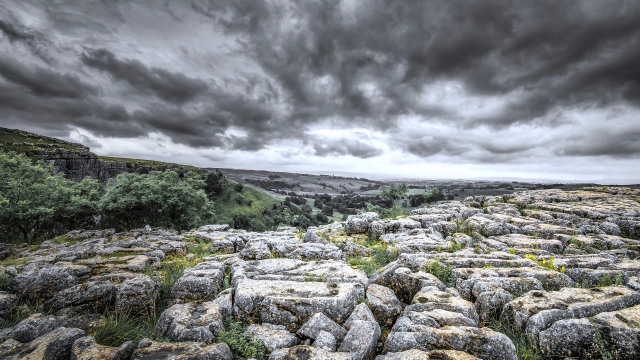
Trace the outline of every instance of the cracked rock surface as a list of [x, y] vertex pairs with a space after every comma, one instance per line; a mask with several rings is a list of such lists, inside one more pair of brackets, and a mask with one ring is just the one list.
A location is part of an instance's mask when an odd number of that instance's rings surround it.
[[[304, 233], [290, 226], [262, 233], [233, 229], [225, 225], [209, 225], [181, 233], [148, 227], [118, 234], [111, 230], [74, 231], [36, 246], [15, 248], [1, 246], [21, 260], [0, 267], [4, 281], [0, 297], [0, 318], [6, 326], [0, 330], [0, 359], [234, 359], [234, 347], [227, 344], [232, 321], [245, 324], [235, 337], [263, 345], [264, 352], [255, 359], [340, 359], [395, 360], [440, 359], [518, 359], [523, 351], [562, 358], [599, 359], [640, 359], [640, 190], [602, 187], [575, 191], [547, 190], [516, 192], [508, 195], [468, 197], [464, 202], [442, 201], [395, 219], [385, 219], [372, 212], [349, 216], [346, 221], [310, 228]], [[98, 331], [113, 314], [153, 319], [151, 338], [105, 345]], [[516, 348], [527, 338], [529, 349]], [[373, 266], [373, 259], [389, 259]]]

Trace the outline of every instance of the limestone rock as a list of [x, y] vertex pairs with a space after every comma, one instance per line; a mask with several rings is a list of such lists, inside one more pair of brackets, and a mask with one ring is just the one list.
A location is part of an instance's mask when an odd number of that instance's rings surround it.
[[179, 301], [202, 301], [213, 300], [216, 296], [225, 276], [224, 267], [221, 263], [215, 262], [205, 262], [197, 265], [193, 268], [185, 270], [182, 277], [176, 282], [171, 292], [171, 297]]
[[297, 337], [293, 334], [286, 330], [286, 327], [281, 325], [274, 325], [265, 323], [261, 325], [251, 325], [246, 329], [245, 334], [252, 338], [260, 341], [264, 344], [267, 351], [272, 352], [277, 349], [285, 348], [295, 346], [298, 342]]
[[214, 342], [217, 338], [220, 332], [224, 330], [224, 323], [223, 325], [224, 314], [229, 312], [229, 309], [225, 310], [221, 308], [219, 301], [211, 301], [203, 303], [193, 303], [177, 304], [172, 306], [163, 312], [158, 320], [155, 331], [157, 337], [166, 337], [176, 342], [189, 341], [194, 341], [208, 343]]
[[414, 331], [392, 331], [388, 336], [385, 345], [385, 351], [390, 352], [400, 352], [413, 349], [417, 349], [425, 351], [436, 348], [443, 349], [450, 349], [468, 352], [476, 357], [484, 359], [507, 360], [517, 360], [516, 349], [512, 342], [506, 335], [492, 331], [486, 328], [464, 327], [465, 326], [443, 327], [438, 329], [426, 326], [420, 326], [410, 329]]
[[159, 282], [145, 275], [139, 275], [125, 280], [118, 288], [115, 302], [116, 310], [128, 313], [137, 314], [149, 314], [155, 311], [160, 294], [160, 286]]
[[330, 333], [338, 342], [341, 342], [347, 334], [347, 331], [342, 327], [337, 324], [325, 315], [321, 313], [317, 313], [312, 317], [298, 330], [297, 334], [300, 336], [316, 340], [319, 333], [323, 331]]
[[73, 360], [129, 360], [135, 349], [135, 345], [130, 341], [126, 342], [119, 347], [109, 347], [97, 344], [94, 337], [90, 336], [78, 338], [73, 344], [71, 358]]
[[341, 352], [334, 353], [321, 349], [305, 345], [300, 345], [291, 348], [279, 349], [270, 354], [269, 360], [352, 360], [354, 355], [350, 353], [339, 353]]
[[6, 341], [0, 345], [0, 358], [8, 360], [27, 359], [66, 360], [70, 358], [72, 353], [72, 347], [76, 339], [83, 337], [86, 333], [82, 330], [73, 328], [60, 327], [37, 338], [29, 343], [21, 343], [12, 339]]
[[479, 358], [461, 351], [451, 350], [440, 350], [424, 351], [416, 349], [401, 352], [389, 353], [377, 356], [374, 360], [480, 360]]
[[337, 345], [337, 341], [335, 337], [331, 333], [321, 330], [317, 334], [312, 346], [319, 349], [325, 350], [329, 352], [335, 352]]
[[351, 325], [354, 321], [368, 321], [375, 322], [376, 320], [372, 312], [366, 304], [362, 303], [356, 306], [356, 307], [347, 320], [343, 326], [348, 330], [350, 329]]
[[371, 359], [381, 333], [380, 326], [375, 322], [357, 320], [351, 323], [350, 329], [340, 346], [338, 350], [340, 352], [350, 352], [356, 354], [351, 358], [357, 360]]
[[348, 317], [357, 304], [359, 298], [364, 295], [364, 285], [356, 283], [329, 283], [259, 280], [246, 279], [236, 284], [234, 294], [234, 314], [245, 320], [257, 317], [260, 321], [280, 325], [285, 325], [289, 331], [297, 331], [300, 326], [318, 312], [322, 312], [337, 323], [343, 323]]
[[0, 320], [11, 316], [14, 312], [18, 304], [18, 297], [12, 294], [7, 293], [0, 290]]
[[74, 286], [78, 283], [78, 279], [68, 267], [48, 264], [28, 264], [20, 267], [18, 273], [11, 281], [11, 287], [13, 291], [23, 296], [33, 299], [49, 299], [57, 292]]
[[227, 344], [223, 343], [209, 345], [191, 342], [173, 343], [166, 343], [154, 342], [144, 338], [140, 343], [138, 347], [133, 353], [131, 360], [233, 360], [232, 354]]
[[402, 306], [400, 302], [396, 297], [394, 292], [390, 289], [380, 285], [372, 284], [368, 286], [366, 293], [366, 297], [369, 302], [369, 306], [378, 322], [383, 325], [391, 326], [402, 310]]

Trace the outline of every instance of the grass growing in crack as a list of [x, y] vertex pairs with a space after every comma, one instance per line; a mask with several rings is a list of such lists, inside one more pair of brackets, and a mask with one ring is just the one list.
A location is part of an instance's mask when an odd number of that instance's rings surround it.
[[363, 303], [367, 305], [369, 305], [369, 300], [365, 298], [367, 297], [361, 296], [358, 298], [358, 303]]
[[433, 275], [441, 281], [447, 287], [454, 287], [455, 283], [452, 276], [453, 267], [448, 264], [442, 264], [437, 260], [429, 264], [425, 269], [425, 271]]
[[562, 267], [559, 271], [557, 268], [554, 264], [554, 257], [552, 256], [547, 259], [547, 260], [543, 259], [539, 261], [532, 254], [528, 254], [524, 257], [535, 262], [540, 266], [546, 268], [550, 270], [557, 271], [564, 273], [564, 267]]
[[171, 292], [177, 280], [182, 277], [184, 270], [195, 266], [200, 262], [198, 258], [191, 259], [171, 257], [162, 262], [161, 270], [163, 277], [161, 284], [161, 293], [162, 303], [160, 307], [160, 312], [168, 307], [168, 304], [171, 297]]
[[262, 342], [258, 340], [253, 340], [248, 336], [244, 334], [247, 326], [240, 322], [237, 322], [230, 318], [224, 320], [225, 329], [227, 330], [221, 332], [218, 338], [218, 342], [223, 342], [228, 345], [232, 352], [234, 360], [241, 360], [250, 359], [263, 360], [267, 358], [267, 351]]
[[463, 248], [463, 244], [460, 242], [455, 241], [450, 244], [447, 250], [448, 252], [453, 253], [458, 251], [462, 249]]
[[203, 258], [211, 255], [210, 248], [211, 243], [202, 242], [198, 243], [194, 246], [190, 247], [188, 247], [188, 253], [193, 254], [196, 258], [201, 259]]
[[398, 259], [400, 255], [396, 250], [390, 250], [384, 245], [380, 244], [372, 247], [373, 255], [368, 258], [357, 257], [348, 259], [347, 262], [354, 268], [363, 270], [367, 276], [369, 276], [381, 268]]
[[100, 326], [90, 330], [90, 335], [95, 337], [97, 343], [103, 345], [108, 346], [117, 347], [128, 341], [133, 341], [136, 345], [142, 338], [153, 338], [156, 318], [151, 316], [136, 317], [120, 312], [113, 312], [107, 314]]
[[518, 360], [540, 360], [547, 359], [530, 341], [525, 334], [519, 333], [508, 323], [494, 319], [491, 319], [487, 326], [494, 331], [502, 333], [512, 340], [515, 346]]
[[25, 319], [32, 315], [36, 313], [40, 313], [44, 315], [49, 315], [49, 312], [45, 311], [42, 305], [42, 302], [38, 301], [25, 300], [23, 299], [20, 304], [16, 311], [15, 311], [8, 317], [0, 320], [0, 329], [4, 329], [12, 327], [16, 325]]

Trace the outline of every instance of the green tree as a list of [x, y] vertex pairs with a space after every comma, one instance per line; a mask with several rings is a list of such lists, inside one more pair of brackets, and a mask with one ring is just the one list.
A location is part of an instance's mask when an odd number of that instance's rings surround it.
[[380, 198], [391, 200], [396, 206], [398, 201], [404, 197], [407, 194], [408, 190], [407, 184], [403, 182], [396, 187], [392, 184], [389, 186], [380, 188]]
[[426, 203], [440, 201], [445, 199], [445, 197], [443, 193], [440, 188], [436, 187], [430, 191], [425, 190], [423, 194], [424, 198], [424, 200]]
[[37, 239], [41, 239], [51, 228], [55, 216], [62, 212], [72, 195], [71, 183], [60, 175], [52, 175], [52, 168], [42, 161], [32, 162], [29, 158], [22, 154], [0, 152], [0, 221], [4, 235], [12, 235], [17, 232], [21, 234], [25, 243], [30, 243]]
[[81, 181], [71, 186], [68, 201], [65, 202], [63, 208], [59, 211], [55, 217], [55, 223], [64, 226], [63, 232], [71, 229], [90, 228], [96, 225], [96, 218], [98, 214], [98, 204], [105, 191], [104, 187], [99, 180], [86, 177]]
[[202, 189], [205, 184], [203, 180], [195, 176], [180, 177], [174, 170], [144, 174], [124, 173], [109, 181], [106, 191], [99, 204], [99, 208], [104, 217], [104, 222], [121, 229], [130, 229], [147, 225], [179, 229], [186, 229], [198, 226], [213, 219], [213, 205]]

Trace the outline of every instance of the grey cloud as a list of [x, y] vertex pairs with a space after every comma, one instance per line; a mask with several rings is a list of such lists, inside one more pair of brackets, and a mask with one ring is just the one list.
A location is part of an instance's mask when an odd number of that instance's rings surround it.
[[363, 159], [374, 157], [382, 154], [382, 150], [374, 146], [359, 140], [342, 138], [340, 139], [335, 139], [316, 137], [312, 139], [314, 154], [317, 156], [342, 156], [349, 155]]
[[9, 18], [12, 18], [11, 14], [7, 14], [5, 20], [0, 20], [0, 32], [4, 34], [11, 43], [17, 42], [22, 43], [35, 55], [45, 62], [51, 64], [55, 62], [55, 61], [45, 48], [51, 43], [40, 33], [26, 28], [13, 19], [10, 22]]
[[87, 95], [94, 95], [98, 92], [96, 88], [84, 83], [76, 74], [63, 74], [38, 66], [28, 67], [12, 58], [6, 57], [0, 57], [0, 76], [11, 82], [27, 89], [37, 95], [44, 96], [71, 98], [81, 98]]
[[107, 72], [115, 79], [125, 81], [138, 90], [148, 92], [154, 93], [160, 98], [169, 102], [178, 103], [183, 103], [188, 101], [207, 90], [207, 85], [203, 80], [190, 78], [180, 73], [168, 71], [160, 68], [148, 67], [139, 61], [135, 60], [118, 60], [115, 55], [106, 49], [97, 49], [85, 52], [81, 57], [81, 59], [85, 65]]
[[591, 134], [587, 136], [577, 137], [564, 143], [558, 145], [557, 150], [558, 155], [571, 156], [609, 156], [617, 158], [636, 158], [640, 157], [640, 128], [631, 129], [622, 133], [613, 133], [604, 129], [596, 134]]

